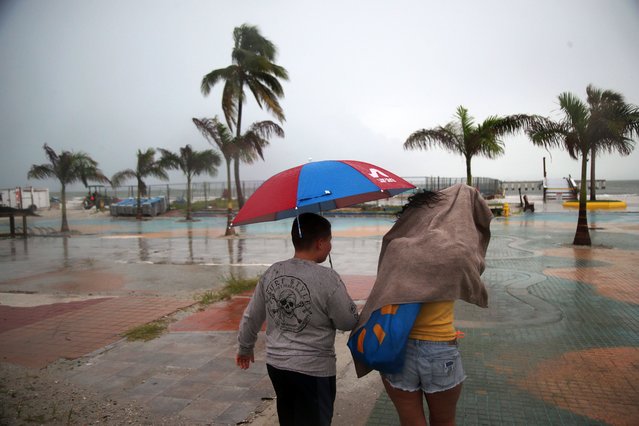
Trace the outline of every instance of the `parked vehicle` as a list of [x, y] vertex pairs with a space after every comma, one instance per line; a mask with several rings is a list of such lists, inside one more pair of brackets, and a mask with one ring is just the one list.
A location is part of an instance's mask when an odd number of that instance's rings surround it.
[[113, 203], [119, 201], [118, 199], [113, 197], [109, 196], [106, 188], [104, 185], [88, 185], [88, 194], [83, 201], [83, 207], [86, 209], [90, 209], [94, 207], [101, 210], [106, 206], [109, 206]]
[[17, 187], [16, 188], [4, 189], [0, 190], [0, 206], [4, 206], [19, 209], [28, 209], [34, 211], [41, 209], [46, 209], [50, 208], [49, 188]]

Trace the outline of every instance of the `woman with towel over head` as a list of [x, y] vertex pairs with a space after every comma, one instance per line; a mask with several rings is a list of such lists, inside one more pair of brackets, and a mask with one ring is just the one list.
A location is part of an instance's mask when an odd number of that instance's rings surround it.
[[[457, 332], [453, 324], [455, 300], [460, 299], [481, 307], [487, 307], [487, 293], [480, 277], [485, 268], [485, 257], [490, 237], [490, 222], [493, 216], [488, 206], [476, 189], [461, 183], [437, 192], [421, 192], [412, 196], [399, 214], [397, 222], [384, 237], [380, 254], [376, 282], [348, 341], [359, 378], [375, 369], [379, 370], [386, 390], [397, 410], [402, 425], [427, 425], [422, 399], [428, 404], [430, 425], [454, 425], [456, 408], [465, 376], [458, 349]], [[376, 357], [386, 358], [380, 363]]]

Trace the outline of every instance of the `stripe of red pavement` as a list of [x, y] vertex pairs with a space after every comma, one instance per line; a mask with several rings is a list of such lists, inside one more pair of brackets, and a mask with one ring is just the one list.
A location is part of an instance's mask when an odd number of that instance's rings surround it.
[[356, 301], [359, 300], [365, 301], [368, 297], [375, 282], [376, 276], [364, 275], [343, 275], [341, 277], [346, 287], [348, 292], [352, 299]]
[[0, 333], [1, 360], [34, 368], [41, 368], [60, 358], [74, 359], [95, 351], [120, 339], [121, 334], [132, 328], [155, 320], [192, 304], [194, 301], [147, 297], [122, 297], [112, 298], [58, 315]]
[[[238, 330], [242, 315], [250, 300], [252, 292], [245, 292], [226, 301], [215, 303], [204, 310], [191, 315], [169, 326], [169, 331], [174, 332], [199, 331], [233, 331]], [[375, 279], [375, 276], [353, 275], [341, 276], [349, 294], [354, 300], [365, 300], [369, 294]]]
[[59, 315], [72, 311], [78, 310], [88, 306], [103, 302], [110, 298], [98, 298], [88, 300], [63, 303], [58, 303], [29, 307], [17, 307], [0, 305], [0, 333], [16, 328], [31, 324]]
[[216, 303], [201, 311], [187, 317], [169, 326], [169, 331], [175, 332], [186, 331], [233, 331], [238, 329], [243, 313], [250, 300], [250, 296], [243, 295], [234, 297], [229, 300]]

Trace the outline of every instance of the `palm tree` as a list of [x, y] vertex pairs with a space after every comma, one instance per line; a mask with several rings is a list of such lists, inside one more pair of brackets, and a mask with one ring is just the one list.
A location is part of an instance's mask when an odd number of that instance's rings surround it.
[[597, 138], [592, 140], [590, 151], [590, 201], [596, 201], [596, 186], [595, 165], [596, 155], [602, 151], [617, 152], [622, 155], [629, 155], [634, 148], [631, 136], [639, 134], [639, 107], [626, 103], [622, 94], [609, 90], [596, 89], [592, 84], [586, 88], [588, 106], [591, 120], [602, 133]]
[[188, 143], [185, 147], [181, 147], [179, 154], [177, 154], [165, 149], [159, 148], [162, 157], [160, 161], [167, 169], [180, 169], [185, 175], [187, 179], [187, 195], [186, 220], [192, 220], [191, 203], [192, 194], [191, 193], [191, 184], [193, 176], [197, 176], [203, 173], [213, 176], [217, 174], [217, 168], [221, 161], [220, 156], [212, 150], [194, 151]]
[[233, 217], [233, 212], [231, 182], [231, 160], [234, 156], [236, 149], [236, 144], [234, 144], [234, 139], [231, 132], [226, 125], [219, 121], [217, 116], [212, 119], [207, 118], [198, 119], [193, 117], [193, 122], [198, 129], [207, 140], [209, 144], [218, 148], [225, 160], [226, 168], [226, 184], [227, 214], [227, 225], [225, 233], [226, 236], [234, 235], [235, 233], [231, 225]]
[[138, 149], [137, 154], [137, 164], [135, 169], [126, 169], [114, 174], [111, 180], [113, 187], [119, 187], [125, 180], [135, 178], [137, 181], [137, 202], [136, 219], [142, 219], [141, 195], [146, 194], [146, 185], [143, 179], [147, 177], [154, 177], [163, 180], [169, 180], [166, 170], [166, 166], [154, 158], [156, 152], [153, 148], [149, 148], [144, 152]]
[[267, 120], [253, 123], [249, 128], [245, 134], [238, 139], [233, 137], [228, 127], [220, 121], [217, 116], [213, 119], [205, 118], [199, 119], [193, 118], [193, 122], [210, 144], [217, 147], [225, 158], [227, 175], [227, 226], [226, 235], [233, 235], [234, 233], [231, 223], [233, 216], [232, 209], [231, 180], [230, 163], [232, 158], [237, 158], [246, 163], [251, 164], [259, 158], [263, 159], [263, 150], [268, 146], [270, 137], [273, 135], [283, 137], [284, 133], [283, 129], [275, 123]]
[[[558, 96], [560, 108], [564, 115], [561, 121], [555, 121], [545, 118], [539, 118], [533, 122], [527, 132], [533, 143], [547, 148], [558, 147], [565, 149], [572, 158], [578, 160], [581, 156], [581, 174], [578, 222], [573, 244], [578, 245], [591, 245], [587, 217], [587, 167], [588, 155], [594, 147], [598, 153], [602, 150], [617, 151], [622, 153], [631, 151], [632, 141], [627, 137], [637, 133], [639, 117], [636, 108], [626, 106], [630, 111], [623, 108], [625, 119], [616, 119], [608, 113], [617, 110], [618, 106], [610, 108], [607, 100], [597, 107], [595, 88], [591, 88], [593, 103], [589, 106], [572, 93], [564, 92]], [[624, 120], [633, 117], [630, 124]]]
[[[217, 83], [224, 81], [224, 86], [222, 96], [222, 108], [228, 126], [232, 132], [235, 127], [235, 134], [238, 139], [242, 133], [241, 129], [243, 105], [246, 99], [244, 90], [246, 86], [251, 91], [260, 108], [264, 107], [282, 123], [285, 119], [283, 111], [278, 99], [284, 96], [283, 89], [278, 79], [288, 80], [288, 74], [286, 69], [274, 63], [277, 51], [276, 47], [272, 42], [261, 35], [257, 27], [244, 24], [235, 28], [233, 33], [234, 45], [232, 52], [232, 64], [227, 67], [214, 70], [204, 76], [201, 83], [201, 91], [206, 97]], [[239, 170], [240, 164], [239, 153], [234, 153], [234, 170], [238, 202], [240, 207], [245, 203], [241, 187]]]
[[57, 178], [61, 185], [61, 209], [62, 215], [61, 232], [69, 232], [69, 228], [67, 219], [66, 198], [66, 186], [76, 182], [80, 181], [87, 187], [88, 181], [109, 182], [107, 178], [96, 165], [99, 164], [88, 155], [82, 152], [78, 152], [62, 151], [59, 155], [50, 147], [45, 143], [43, 147], [49, 160], [49, 164], [32, 165], [27, 176], [30, 179], [38, 179]]
[[263, 151], [270, 143], [271, 136], [284, 137], [284, 130], [277, 124], [268, 120], [253, 123], [245, 133], [241, 137], [238, 142], [238, 148], [240, 160], [247, 164], [253, 164], [258, 158], [264, 160]]
[[533, 117], [525, 115], [512, 115], [503, 117], [495, 116], [490, 116], [480, 124], [475, 124], [474, 119], [463, 106], [459, 106], [456, 111], [456, 121], [452, 121], [445, 125], [430, 129], [423, 129], [416, 131], [410, 135], [404, 144], [404, 149], [426, 149], [438, 146], [450, 152], [464, 156], [466, 164], [466, 170], [467, 184], [472, 186], [471, 160], [475, 155], [482, 155], [488, 158], [496, 158], [504, 153], [502, 137], [508, 134], [513, 134], [528, 124]]

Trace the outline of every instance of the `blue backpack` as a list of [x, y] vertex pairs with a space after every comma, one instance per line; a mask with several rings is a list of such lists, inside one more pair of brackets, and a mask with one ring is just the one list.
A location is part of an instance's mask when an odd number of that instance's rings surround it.
[[353, 358], [376, 370], [386, 373], [397, 373], [402, 371], [407, 340], [410, 332], [421, 307], [421, 303], [401, 304], [387, 305], [373, 312], [365, 325], [352, 335], [347, 344], [352, 354]]

